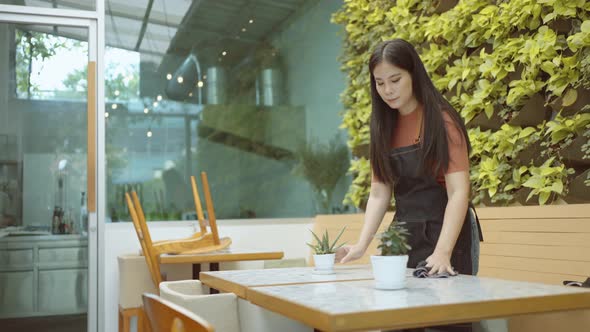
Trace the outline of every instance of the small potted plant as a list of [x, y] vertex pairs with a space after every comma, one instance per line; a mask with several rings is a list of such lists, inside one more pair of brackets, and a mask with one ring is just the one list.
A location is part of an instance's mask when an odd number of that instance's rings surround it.
[[410, 234], [405, 227], [405, 222], [397, 221], [391, 224], [386, 231], [378, 235], [380, 242], [378, 249], [381, 249], [381, 256], [371, 256], [371, 260], [375, 282], [375, 288], [380, 289], [393, 290], [405, 287], [406, 268], [408, 260], [408, 252], [411, 248], [408, 244], [407, 239]]
[[306, 243], [313, 251], [313, 256], [315, 268], [315, 272], [321, 274], [330, 274], [334, 273], [333, 268], [335, 260], [335, 253], [338, 248], [342, 247], [346, 243], [337, 244], [346, 227], [344, 227], [339, 233], [335, 240], [330, 244], [328, 232], [326, 229], [321, 239], [311, 230], [310, 231], [317, 242], [314, 244]]

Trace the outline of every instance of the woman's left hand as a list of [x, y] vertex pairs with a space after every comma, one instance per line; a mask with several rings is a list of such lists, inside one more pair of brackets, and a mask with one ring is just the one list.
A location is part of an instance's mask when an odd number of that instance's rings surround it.
[[453, 269], [451, 265], [450, 258], [451, 256], [447, 254], [441, 253], [435, 251], [435, 252], [426, 259], [427, 264], [426, 267], [430, 268], [429, 275], [433, 275], [439, 273], [447, 272], [451, 275], [455, 275], [457, 274]]

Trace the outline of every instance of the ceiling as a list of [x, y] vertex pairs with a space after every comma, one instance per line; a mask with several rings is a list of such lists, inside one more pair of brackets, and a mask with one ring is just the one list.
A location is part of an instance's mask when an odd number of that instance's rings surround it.
[[[193, 47], [203, 53], [207, 53], [212, 57], [220, 55], [225, 51], [225, 61], [236, 60], [278, 31], [309, 4], [318, 1], [301, 0], [131, 0], [105, 0], [106, 25], [106, 41], [108, 46], [141, 52], [143, 61], [150, 60], [158, 64], [166, 54], [187, 55]], [[14, 2], [30, 6], [82, 10], [95, 10], [95, 0], [21, 0]], [[60, 28], [60, 35], [74, 37], [81, 34], [79, 29]], [[86, 39], [86, 35], [79, 38]]]

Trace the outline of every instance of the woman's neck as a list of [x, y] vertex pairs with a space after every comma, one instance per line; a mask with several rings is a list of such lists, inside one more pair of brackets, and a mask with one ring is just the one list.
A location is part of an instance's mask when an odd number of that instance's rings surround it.
[[409, 102], [398, 109], [399, 113], [404, 116], [409, 114], [413, 112], [418, 109], [419, 104], [417, 100], [414, 98], [412, 98]]

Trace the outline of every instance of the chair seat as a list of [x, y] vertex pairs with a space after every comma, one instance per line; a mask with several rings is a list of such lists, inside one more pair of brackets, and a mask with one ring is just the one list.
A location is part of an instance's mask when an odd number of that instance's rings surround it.
[[241, 332], [238, 314], [237, 295], [229, 293], [210, 295], [206, 295], [201, 282], [197, 280], [183, 280], [185, 281], [162, 282], [160, 285], [160, 294], [162, 298], [183, 307], [205, 319], [212, 324], [217, 332]]
[[159, 297], [156, 295], [147, 293], [142, 296], [145, 314], [149, 324], [151, 332], [214, 332], [214, 329], [210, 322], [182, 307]]
[[313, 329], [298, 322], [260, 307], [238, 297], [232, 293], [226, 293], [211, 295], [205, 295], [204, 287], [200, 281], [194, 280], [183, 280], [185, 281], [165, 282], [160, 283], [160, 293], [162, 298], [177, 304], [202, 317], [211, 323], [215, 328], [217, 332], [274, 332], [278, 331], [301, 332], [312, 332]]

